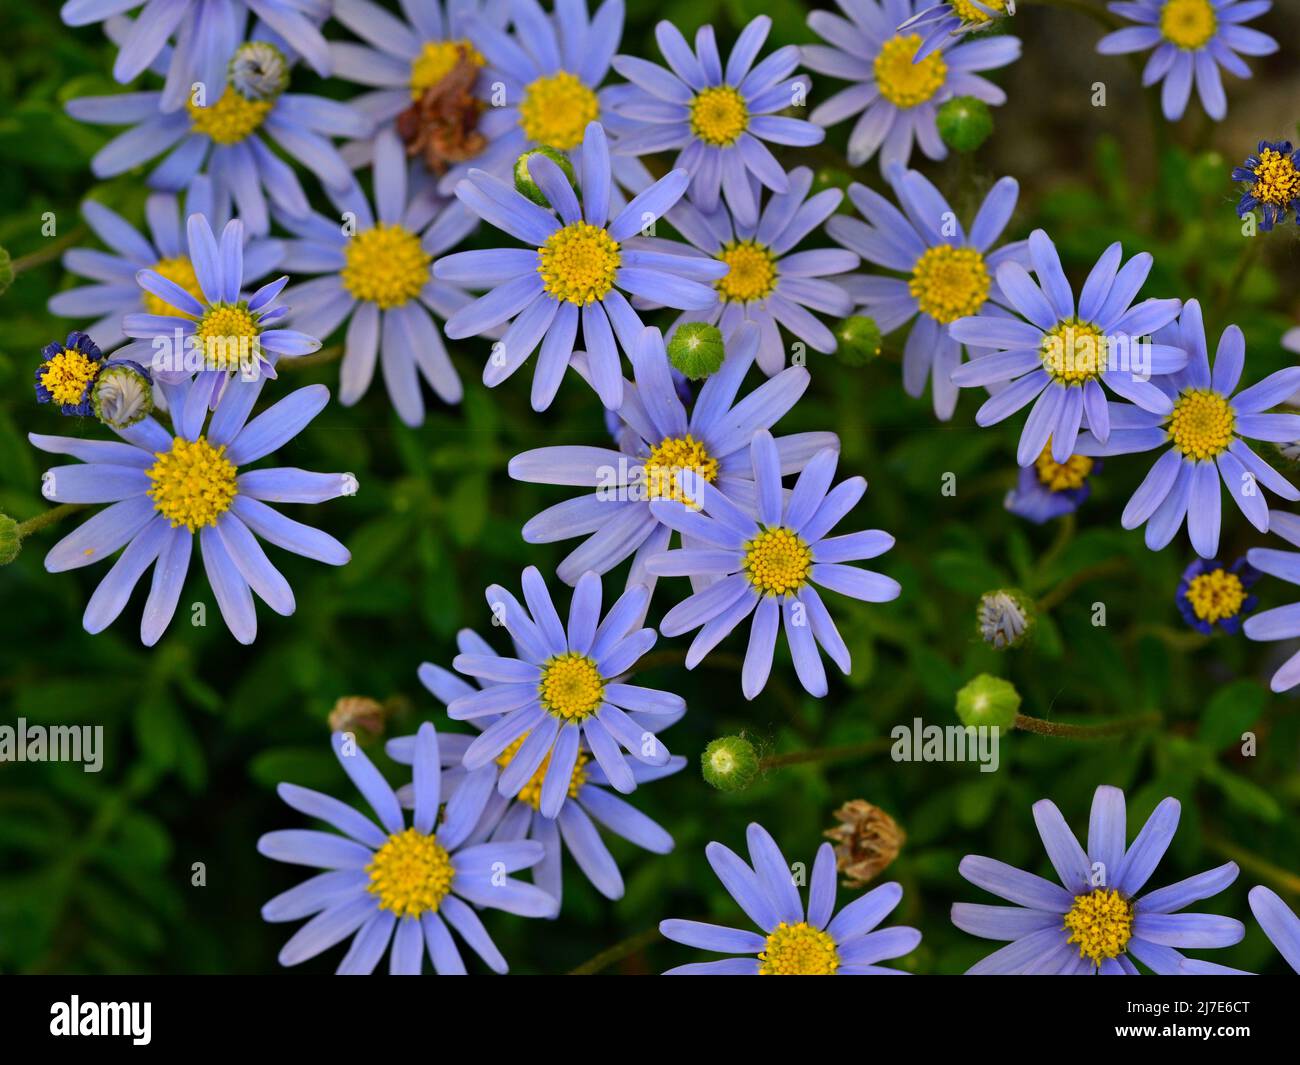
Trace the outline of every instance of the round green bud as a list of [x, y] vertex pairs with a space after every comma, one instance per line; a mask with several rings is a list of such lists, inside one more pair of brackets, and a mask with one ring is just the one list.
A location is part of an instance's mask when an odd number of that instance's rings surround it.
[[957, 692], [955, 710], [959, 720], [966, 726], [995, 726], [1004, 730], [1013, 729], [1021, 702], [1021, 698], [1014, 685], [1005, 679], [987, 674], [979, 674]]
[[0, 247], [0, 296], [12, 285], [15, 276], [11, 256], [7, 249]]
[[759, 760], [753, 744], [741, 736], [726, 736], [714, 740], [707, 745], [701, 757], [702, 775], [707, 782], [721, 791], [734, 792], [744, 790], [753, 782], [759, 771]]
[[577, 185], [576, 173], [571, 162], [563, 152], [546, 145], [540, 145], [525, 152], [518, 157], [514, 166], [514, 181], [516, 190], [533, 202], [548, 209], [552, 206], [544, 194], [534, 181], [529, 170], [529, 160], [535, 154], [541, 154], [555, 162], [575, 189]]
[[667, 351], [670, 363], [690, 380], [697, 381], [708, 377], [722, 367], [725, 357], [725, 348], [721, 332], [717, 327], [703, 322], [687, 322], [681, 324], [674, 332], [667, 345]]
[[1022, 646], [1030, 636], [1035, 621], [1033, 602], [1029, 596], [1017, 589], [998, 589], [984, 594], [980, 599], [976, 614], [977, 629], [981, 639], [998, 651]]
[[0, 565], [7, 565], [15, 560], [21, 549], [21, 539], [18, 522], [7, 515], [0, 513]]
[[92, 389], [92, 405], [96, 418], [111, 429], [123, 429], [139, 422], [153, 411], [153, 392], [151, 378], [136, 364], [123, 361], [108, 363], [98, 374]]
[[860, 367], [868, 364], [880, 355], [882, 342], [881, 332], [873, 318], [855, 315], [841, 321], [833, 331], [837, 343], [836, 356], [842, 363], [851, 366]]
[[815, 172], [812, 189], [813, 193], [819, 192], [829, 189], [847, 190], [853, 179], [852, 175], [846, 170], [834, 167], [822, 167]]
[[942, 139], [947, 146], [958, 152], [972, 152], [979, 148], [993, 132], [994, 124], [991, 110], [985, 102], [970, 96], [962, 96], [951, 99], [939, 107], [937, 114], [937, 128]]

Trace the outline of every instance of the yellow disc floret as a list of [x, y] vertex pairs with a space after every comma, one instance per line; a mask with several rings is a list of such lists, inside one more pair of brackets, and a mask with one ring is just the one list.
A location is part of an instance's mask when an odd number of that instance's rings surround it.
[[1185, 456], [1197, 460], [1209, 460], [1225, 451], [1233, 441], [1235, 416], [1227, 398], [1212, 390], [1190, 389], [1184, 391], [1176, 402], [1167, 427], [1169, 437], [1175, 448]]
[[1285, 208], [1300, 197], [1300, 175], [1290, 157], [1270, 147], [1260, 152], [1259, 163], [1252, 169], [1256, 179], [1250, 194], [1259, 202]]
[[1195, 615], [1200, 620], [1212, 624], [1221, 620], [1234, 617], [1239, 613], [1247, 597], [1246, 590], [1239, 576], [1223, 568], [1218, 568], [1194, 577], [1189, 581], [1185, 596]]
[[1194, 51], [1203, 47], [1214, 37], [1217, 27], [1217, 17], [1211, 0], [1167, 0], [1160, 12], [1160, 31], [1167, 41], [1182, 49]]
[[778, 276], [775, 255], [768, 247], [753, 240], [727, 241], [717, 257], [729, 266], [730, 271], [715, 283], [721, 300], [728, 302], [749, 302], [767, 298], [774, 290]]
[[418, 236], [400, 225], [380, 223], [353, 236], [344, 247], [345, 264], [341, 274], [341, 281], [346, 290], [357, 299], [376, 303], [382, 310], [400, 306], [415, 298], [430, 279], [431, 256], [423, 250]]
[[835, 975], [839, 965], [839, 958], [834, 942], [828, 933], [801, 922], [792, 925], [782, 921], [767, 937], [763, 952], [758, 955], [760, 963], [759, 975]]
[[422, 834], [414, 828], [409, 828], [400, 833], [390, 835], [366, 869], [371, 881], [366, 889], [378, 898], [379, 908], [393, 912], [400, 918], [418, 917], [427, 912], [436, 912], [441, 902], [450, 891], [454, 873], [450, 855], [437, 841], [436, 836]]
[[1099, 376], [1106, 368], [1106, 343], [1102, 331], [1095, 325], [1072, 318], [1059, 323], [1044, 335], [1041, 348], [1041, 355], [1044, 367], [1055, 380], [1065, 385], [1080, 385]]
[[621, 261], [619, 245], [604, 228], [580, 221], [565, 226], [553, 233], [538, 251], [539, 260], [537, 269], [543, 279], [545, 290], [554, 297], [580, 306], [603, 299], [613, 286]]
[[1052, 458], [1050, 438], [1048, 443], [1035, 461], [1035, 469], [1041, 484], [1050, 491], [1057, 492], [1082, 488], [1093, 469], [1094, 460], [1087, 456], [1075, 454], [1070, 456], [1065, 463], [1058, 463]]
[[734, 87], [722, 85], [705, 89], [696, 95], [690, 105], [690, 123], [692, 131], [697, 138], [705, 143], [719, 147], [732, 145], [748, 127], [749, 113], [743, 97]]
[[261, 126], [275, 105], [275, 100], [249, 100], [227, 86], [218, 100], [209, 106], [200, 106], [188, 97], [186, 103], [193, 132], [206, 135], [218, 144], [232, 144], [242, 142]]
[[1064, 928], [1072, 933], [1066, 943], [1078, 943], [1081, 958], [1089, 958], [1096, 966], [1123, 953], [1132, 933], [1133, 907], [1117, 890], [1099, 889], [1086, 894], [1076, 896], [1072, 907], [1064, 916]]
[[746, 544], [742, 568], [755, 589], [763, 595], [774, 596], [795, 592], [805, 583], [812, 566], [811, 550], [803, 539], [791, 530], [781, 525], [763, 530]]
[[546, 711], [561, 720], [579, 722], [594, 714], [600, 708], [604, 695], [604, 681], [595, 662], [589, 656], [570, 651], [553, 656], [544, 664], [538, 687], [539, 700]]
[[220, 515], [229, 509], [237, 493], [236, 468], [225, 456], [226, 446], [213, 447], [204, 436], [191, 442], [179, 437], [175, 438], [170, 451], [156, 453], [156, 461], [146, 473], [153, 483], [147, 494], [154, 502], [155, 509], [175, 527], [184, 526], [193, 532], [202, 527], [215, 525]]
[[[949, 0], [955, 14], [966, 23], [982, 24], [991, 21], [990, 16], [979, 8], [970, 0]], [[1004, 12], [1006, 0], [980, 0], [983, 6], [996, 12]]]
[[77, 349], [66, 348], [42, 364], [39, 383], [48, 391], [53, 402], [63, 406], [80, 404], [88, 387], [98, 373], [99, 364]]
[[548, 145], [562, 151], [572, 149], [582, 142], [587, 125], [599, 116], [599, 104], [596, 94], [568, 70], [537, 78], [525, 88], [523, 99], [519, 106], [519, 122], [526, 136], [532, 142]]
[[947, 66], [940, 51], [935, 51], [917, 63], [914, 58], [922, 43], [920, 34], [895, 35], [885, 41], [875, 59], [873, 67], [874, 76], [880, 95], [900, 109], [909, 109], [930, 100], [944, 85], [947, 73]]
[[[162, 259], [153, 266], [154, 271], [185, 290], [199, 302], [204, 303], [204, 297], [192, 264], [189, 258], [184, 255]], [[155, 294], [142, 289], [142, 299], [147, 312], [152, 314], [190, 317], [182, 311]]]
[[482, 67], [486, 60], [468, 40], [439, 40], [425, 42], [421, 50], [411, 62], [410, 81], [411, 98], [416, 101], [429, 89], [437, 85], [465, 58], [475, 67]]
[[718, 461], [710, 455], [704, 445], [688, 433], [682, 437], [668, 437], [652, 448], [650, 456], [645, 460], [645, 473], [648, 499], [684, 500], [677, 477], [683, 470], [693, 470], [709, 483], [714, 482], [718, 474]]
[[195, 339], [204, 356], [206, 366], [211, 369], [237, 370], [260, 355], [260, 336], [261, 328], [255, 315], [249, 311], [246, 303], [241, 302], [236, 304], [220, 303], [212, 305], [199, 321], [195, 334]]
[[981, 253], [974, 249], [941, 244], [926, 250], [915, 263], [908, 291], [917, 301], [921, 311], [945, 325], [961, 317], [977, 314], [988, 296], [991, 279]]
[[[540, 809], [542, 787], [552, 756], [548, 753], [530, 779], [514, 797], [535, 809]], [[585, 767], [591, 758], [585, 752], [579, 751], [573, 769], [568, 789], [568, 796], [575, 799], [579, 791], [587, 781], [588, 773]], [[528, 734], [513, 742], [496, 759], [497, 765], [504, 769], [513, 761]]]

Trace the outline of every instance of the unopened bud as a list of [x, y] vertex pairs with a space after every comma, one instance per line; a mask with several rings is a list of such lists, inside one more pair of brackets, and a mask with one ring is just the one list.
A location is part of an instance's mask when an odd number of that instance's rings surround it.
[[719, 790], [731, 792], [744, 790], [752, 783], [759, 771], [759, 761], [754, 746], [742, 736], [726, 736], [714, 740], [706, 747], [701, 759], [703, 776], [706, 781]]
[[957, 692], [955, 711], [960, 721], [967, 726], [990, 726], [1006, 730], [1013, 729], [1022, 699], [1011, 681], [988, 674], [979, 674]]
[[671, 364], [690, 380], [703, 380], [719, 370], [725, 359], [725, 347], [721, 332], [717, 327], [703, 322], [686, 322], [677, 327], [667, 345], [667, 352]]
[[837, 342], [836, 357], [843, 363], [850, 366], [864, 366], [878, 357], [881, 351], [881, 332], [874, 319], [864, 316], [852, 316], [841, 321], [833, 333]]
[[939, 107], [936, 118], [938, 131], [944, 143], [954, 150], [965, 153], [976, 151], [994, 131], [994, 122], [991, 110], [985, 102], [970, 96], [959, 96], [948, 101]]
[[529, 170], [529, 161], [533, 155], [540, 154], [556, 163], [571, 184], [576, 188], [577, 184], [576, 174], [572, 164], [565, 153], [546, 145], [540, 145], [522, 153], [517, 159], [514, 168], [514, 181], [516, 190], [533, 202], [548, 209], [552, 205], [533, 179]]

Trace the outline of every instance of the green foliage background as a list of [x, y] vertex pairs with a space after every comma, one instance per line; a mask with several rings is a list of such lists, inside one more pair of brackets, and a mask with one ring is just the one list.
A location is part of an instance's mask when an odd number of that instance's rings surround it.
[[[662, 639], [643, 682], [683, 692], [691, 710], [664, 738], [692, 762], [679, 776], [639, 789], [633, 800], [676, 836], [676, 852], [659, 858], [615, 842], [627, 895], [610, 904], [568, 863], [563, 914], [552, 924], [491, 913], [486, 922], [517, 973], [563, 973], [628, 937], [642, 937], [609, 971], [656, 972], [694, 953], [643, 934], [669, 915], [744, 922], [709, 870], [702, 849], [712, 838], [740, 848], [747, 822], [762, 821], [792, 860], [809, 861], [838, 804], [860, 796], [892, 812], [909, 836], [889, 874], [907, 888], [895, 919], [921, 928], [924, 942], [903, 964], [919, 973], [958, 973], [995, 947], [953, 929], [947, 914], [953, 900], [992, 901], [956, 876], [961, 855], [978, 852], [1049, 874], [1030, 816], [1031, 802], [1049, 795], [1082, 835], [1093, 788], [1107, 782], [1128, 790], [1130, 832], [1166, 794], [1183, 801], [1181, 831], [1153, 883], [1166, 884], [1233, 857], [1244, 867], [1236, 885], [1204, 906], [1247, 921], [1246, 941], [1213, 957], [1248, 969], [1283, 971], [1245, 906], [1248, 887], [1267, 882], [1295, 904], [1300, 885], [1300, 720], [1294, 700], [1266, 689], [1280, 650], [1234, 638], [1203, 639], [1183, 627], [1172, 597], [1191, 552], [1183, 536], [1159, 555], [1119, 528], [1119, 512], [1151, 460], [1111, 459], [1077, 520], [1037, 529], [1004, 512], [1019, 422], [979, 431], [970, 394], [947, 425], [901, 392], [898, 332], [875, 363], [855, 369], [811, 352], [812, 387], [781, 431], [834, 428], [843, 440], [842, 474], [863, 473], [872, 484], [854, 522], [895, 532], [899, 544], [881, 566], [904, 584], [900, 601], [872, 608], [834, 597], [854, 654], [854, 672], [821, 701], [805, 697], [781, 651], [771, 685], [750, 705], [738, 691], [743, 636], [734, 636], [692, 674], [680, 667], [687, 641]], [[280, 455], [283, 464], [355, 472], [362, 491], [305, 515], [349, 544], [354, 561], [339, 571], [274, 551], [299, 600], [290, 620], [263, 611], [257, 644], [243, 649], [227, 633], [196, 565], [171, 630], [153, 651], [137, 643], [141, 592], [110, 631], [91, 638], [78, 620], [103, 567], [50, 576], [40, 559], [70, 523], [36, 534], [0, 576], [0, 722], [103, 724], [106, 766], [97, 776], [73, 766], [0, 764], [0, 972], [269, 972], [291, 928], [264, 925], [258, 907], [304, 875], [255, 854], [259, 833], [305, 823], [273, 795], [282, 779], [355, 798], [327, 747], [327, 713], [340, 695], [394, 700], [389, 735], [408, 734], [424, 719], [450, 725], [414, 675], [420, 661], [450, 662], [457, 628], [489, 626], [481, 589], [494, 580], [511, 586], [529, 562], [550, 573], [567, 547], [529, 548], [518, 536], [524, 519], [571, 493], [510, 482], [505, 463], [527, 447], [602, 440], [603, 414], [592, 392], [571, 378], [546, 417], [528, 409], [526, 372], [491, 393], [478, 383], [486, 343], [452, 346], [468, 391], [461, 409], [436, 408], [419, 431], [401, 427], [378, 383], [355, 409], [332, 405]], [[1247, 332], [1247, 383], [1295, 360], [1277, 342], [1299, 318], [1295, 226], [1249, 243], [1241, 237], [1228, 170], [1261, 139], [1294, 130], [1293, 29], [1277, 11], [1257, 24], [1283, 41], [1283, 56], [1253, 61], [1254, 82], [1229, 81], [1230, 121], [1214, 128], [1194, 104], [1182, 125], [1166, 126], [1126, 60], [1094, 56], [1100, 0], [1022, 4], [1015, 24], [1027, 56], [999, 79], [1010, 91], [993, 140], [975, 159], [919, 164], [967, 213], [1002, 172], [1019, 177], [1022, 200], [1009, 235], [1047, 227], [1077, 282], [1110, 240], [1156, 256], [1146, 295], [1200, 297], [1212, 339], [1232, 320]], [[138, 221], [146, 193], [140, 172], [96, 186], [87, 162], [107, 136], [62, 114], [67, 98], [109, 92], [112, 51], [97, 31], [62, 28], [56, 5], [3, 2], [6, 61], [0, 65], [0, 245], [45, 260], [22, 272], [0, 304], [0, 509], [20, 520], [42, 513], [40, 456], [25, 433], [83, 431], [33, 402], [31, 380], [40, 347], [72, 326], [44, 311], [46, 298], [70, 284], [40, 231], [42, 212], [56, 212], [59, 246], [89, 243], [76, 210], [88, 193]], [[776, 769], [742, 795], [720, 795], [701, 780], [696, 760], [710, 737], [741, 730], [770, 754], [881, 739], [899, 722], [951, 723], [955, 689], [981, 670], [1013, 678], [1031, 715], [1081, 723], [1157, 713], [1162, 723], [1113, 742], [1075, 743], [1018, 733], [1004, 739], [1000, 772], [981, 775], [973, 764], [896, 764], [885, 756]], [[622, 50], [653, 56], [652, 23], [667, 16], [687, 32], [712, 19], [725, 43], [757, 12], [774, 17], [772, 44], [811, 41], [798, 0], [632, 0]], [[1010, 583], [1039, 595], [1066, 582], [1033, 647], [999, 657], [974, 639], [973, 611], [980, 592]], [[784, 159], [819, 166], [823, 182], [881, 182], [874, 162], [849, 176], [842, 161], [845, 124], [821, 148]], [[1234, 510], [1225, 520], [1225, 558], [1262, 542]], [[313, 380], [336, 386], [336, 364], [283, 373], [281, 389]], [[1267, 577], [1258, 587], [1265, 607], [1296, 599], [1296, 592]], [[298, 72], [295, 85], [346, 96], [352, 89]], [[1093, 81], [1107, 81], [1109, 107], [1088, 106]], [[663, 583], [652, 620], [684, 591]], [[208, 626], [189, 625], [189, 603], [207, 603]], [[1257, 757], [1239, 756], [1244, 730], [1259, 734]], [[191, 886], [191, 863], [206, 864], [207, 886]], [[1106, 604], [1106, 627], [1091, 625], [1092, 603]], [[958, 477], [955, 497], [939, 492], [946, 471]], [[337, 950], [305, 967], [329, 972]]]

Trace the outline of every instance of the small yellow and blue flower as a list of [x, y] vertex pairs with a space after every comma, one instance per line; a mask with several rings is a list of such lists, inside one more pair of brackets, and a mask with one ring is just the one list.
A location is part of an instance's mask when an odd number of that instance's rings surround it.
[[35, 393], [39, 403], [56, 405], [65, 416], [85, 416], [92, 414], [92, 389], [103, 364], [104, 355], [91, 338], [85, 333], [72, 331], [63, 342], [52, 342], [41, 350], [42, 361], [35, 370]]
[[1177, 590], [1176, 601], [1179, 610], [1187, 624], [1204, 635], [1210, 635], [1216, 626], [1231, 635], [1240, 632], [1246, 615], [1252, 612], [1257, 604], [1257, 597], [1248, 592], [1261, 574], [1242, 557], [1229, 567], [1216, 559], [1197, 559], [1184, 571]]
[[1244, 192], [1237, 206], [1238, 217], [1244, 217], [1258, 208], [1262, 216], [1261, 228], [1268, 232], [1277, 222], [1285, 222], [1288, 210], [1295, 212], [1296, 221], [1300, 221], [1300, 150], [1294, 150], [1290, 141], [1271, 142], [1261, 140], [1255, 154], [1248, 157], [1242, 166], [1233, 169], [1232, 178], [1249, 186]]
[[1091, 494], [1091, 478], [1102, 470], [1103, 462], [1099, 459], [1075, 453], [1060, 464], [1052, 457], [1050, 440], [1032, 465], [1020, 468], [1016, 487], [1007, 494], [1004, 504], [1006, 510], [1038, 525], [1076, 511]]

